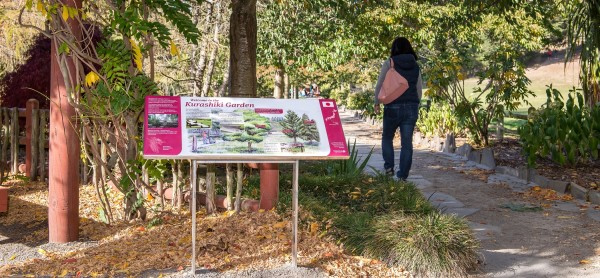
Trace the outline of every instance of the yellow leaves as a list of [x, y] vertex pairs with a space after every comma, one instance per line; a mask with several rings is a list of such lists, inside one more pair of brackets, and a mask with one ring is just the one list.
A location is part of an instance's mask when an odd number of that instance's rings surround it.
[[38, 12], [42, 13], [43, 16], [46, 16], [47, 13], [43, 3], [41, 0], [38, 0], [36, 4], [36, 8]]
[[153, 201], [155, 199], [152, 195], [152, 194], [148, 192], [147, 195], [147, 199], [146, 197], [147, 201]]
[[273, 225], [273, 228], [278, 229], [285, 228], [287, 226], [288, 222], [286, 221], [282, 221], [280, 222], [279, 222]]
[[170, 46], [170, 54], [174, 56], [177, 56], [179, 53], [179, 51], [177, 47], [173, 41], [171, 39]]
[[591, 262], [588, 260], [581, 260], [580, 259], [579, 264], [588, 264]]
[[361, 192], [359, 191], [353, 191], [355, 192], [350, 192], [349, 195], [349, 197], [353, 200], [359, 199], [361, 196]]
[[130, 39], [131, 47], [134, 54], [134, 60], [136, 67], [139, 70], [137, 71], [141, 71], [143, 70], [142, 55], [141, 51], [139, 47], [136, 42], [132, 39]]
[[319, 224], [316, 222], [312, 222], [310, 225], [309, 234], [310, 232], [311, 236], [316, 236], [317, 233], [319, 229]]
[[68, 275], [69, 271], [65, 269], [59, 274], [59, 277], [66, 277]]
[[85, 78], [85, 84], [89, 87], [93, 85], [100, 79], [98, 75], [93, 71], [92, 71], [88, 73]]
[[51, 255], [50, 253], [45, 250], [41, 248], [40, 247], [37, 251], [39, 254], [45, 257], [50, 257]]
[[10, 256], [8, 260], [11, 261], [15, 259], [17, 255], [15, 255], [17, 254], [13, 255], [11, 257]]
[[457, 76], [458, 80], [462, 80], [461, 81], [465, 79], [464, 74], [462, 73], [458, 73]]
[[62, 10], [62, 17], [64, 21], [67, 21], [69, 17], [69, 11], [67, 6], [65, 5], [63, 5]]

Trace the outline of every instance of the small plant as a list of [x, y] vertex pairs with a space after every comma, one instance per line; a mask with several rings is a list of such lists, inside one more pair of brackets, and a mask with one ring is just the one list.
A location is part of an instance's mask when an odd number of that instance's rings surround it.
[[530, 119], [526, 124], [519, 128], [519, 133], [523, 146], [523, 151], [530, 166], [534, 166], [539, 155], [543, 157], [549, 157], [558, 164], [562, 165], [566, 164], [573, 165], [591, 158], [598, 159], [598, 147], [600, 143], [600, 106], [589, 107], [585, 105], [583, 96], [580, 91], [572, 90], [565, 104], [559, 91], [549, 86], [546, 92], [547, 96], [547, 101], [543, 109], [530, 113]]
[[[363, 173], [373, 152], [373, 147], [368, 154], [364, 157], [358, 155], [358, 150], [356, 147], [356, 141], [355, 139], [350, 150], [350, 155], [349, 159], [345, 160], [341, 160], [330, 162], [327, 166], [328, 172], [331, 174], [338, 175], [342, 174], [351, 175], [358, 175]], [[348, 141], [346, 145], [350, 146], [350, 141]]]

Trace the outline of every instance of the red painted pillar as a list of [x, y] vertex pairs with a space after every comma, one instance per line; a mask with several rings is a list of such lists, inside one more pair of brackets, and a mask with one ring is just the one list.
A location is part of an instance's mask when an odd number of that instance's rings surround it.
[[259, 163], [260, 177], [260, 209], [270, 210], [276, 206], [278, 200], [279, 190], [279, 165], [275, 163]]
[[[55, 42], [52, 42], [51, 55], [50, 111], [49, 164], [49, 200], [48, 211], [49, 241], [61, 243], [78, 240], [79, 219], [78, 215], [79, 205], [79, 168], [80, 145], [76, 129], [78, 125], [75, 110], [68, 102], [65, 82], [61, 73], [56, 54]], [[70, 28], [77, 38], [81, 36], [81, 30], [77, 20], [69, 19]], [[62, 2], [68, 6], [81, 8], [81, 0], [67, 0]], [[75, 75], [75, 68], [71, 58], [67, 58], [71, 74]]]
[[35, 99], [29, 99], [26, 104], [26, 158], [25, 162], [26, 168], [25, 173], [27, 177], [31, 177], [32, 157], [31, 151], [32, 127], [32, 113], [33, 109], [39, 109], [39, 102]]

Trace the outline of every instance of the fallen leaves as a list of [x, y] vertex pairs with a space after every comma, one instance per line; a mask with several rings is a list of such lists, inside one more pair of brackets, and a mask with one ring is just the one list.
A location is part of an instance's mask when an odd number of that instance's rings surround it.
[[539, 187], [541, 186], [532, 186], [528, 191], [524, 193], [524, 196], [538, 200], [549, 201], [568, 201], [573, 200], [573, 196], [568, 194], [560, 194], [555, 191], [555, 190]]

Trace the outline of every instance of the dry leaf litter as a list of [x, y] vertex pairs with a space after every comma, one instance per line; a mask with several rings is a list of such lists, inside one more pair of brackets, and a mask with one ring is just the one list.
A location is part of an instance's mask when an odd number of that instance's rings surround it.
[[[156, 212], [149, 217], [160, 217], [163, 224], [149, 228], [148, 221], [119, 222], [109, 225], [99, 222], [99, 206], [94, 186], [82, 186], [80, 190], [80, 240], [86, 244], [72, 246], [66, 245], [55, 245], [47, 250], [43, 248], [48, 240], [47, 217], [47, 185], [43, 183], [28, 183], [14, 180], [9, 184], [11, 199], [9, 214], [0, 217], [1, 226], [21, 225], [33, 228], [26, 236], [18, 238], [24, 248], [36, 248], [37, 258], [17, 262], [15, 258], [17, 254], [5, 255], [7, 261], [0, 269], [0, 276], [82, 276], [86, 277], [139, 276], [146, 270], [155, 270], [169, 272], [182, 271], [191, 264], [191, 215], [187, 212]], [[221, 272], [249, 269], [267, 269], [276, 268], [289, 263], [291, 251], [291, 220], [272, 211], [234, 215], [227, 212], [208, 217], [204, 211], [197, 213], [197, 266]], [[300, 228], [299, 243], [299, 265], [322, 269], [328, 275], [338, 277], [411, 277], [404, 269], [390, 267], [380, 261], [347, 254], [321, 231], [317, 231], [319, 226], [314, 223], [302, 223]], [[114, 205], [113, 214], [122, 211], [122, 198], [117, 193], [109, 191], [109, 197]]]

